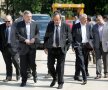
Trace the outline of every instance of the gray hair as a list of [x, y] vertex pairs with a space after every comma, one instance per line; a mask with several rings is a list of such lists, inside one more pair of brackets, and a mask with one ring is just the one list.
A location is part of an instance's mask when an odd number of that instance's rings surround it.
[[102, 18], [103, 19], [102, 15], [96, 15], [96, 18]]
[[61, 20], [61, 13], [59, 11], [55, 11], [52, 16], [53, 17], [57, 16], [58, 14], [60, 17]]
[[87, 14], [83, 13], [85, 14], [81, 14], [79, 18], [80, 19], [86, 17], [87, 19]]
[[29, 14], [33, 14], [28, 10], [25, 10], [23, 13], [23, 15]]

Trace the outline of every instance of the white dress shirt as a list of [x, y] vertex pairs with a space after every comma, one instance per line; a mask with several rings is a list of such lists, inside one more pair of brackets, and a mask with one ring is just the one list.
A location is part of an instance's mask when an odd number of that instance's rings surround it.
[[[56, 36], [56, 32], [57, 26], [55, 24], [54, 30], [53, 43], [53, 47], [57, 47], [56, 44], [55, 40]], [[58, 29], [59, 39], [59, 43], [60, 41], [60, 33], [61, 25], [61, 21], [60, 24], [58, 25]], [[60, 45], [59, 46], [60, 48]]]
[[86, 23], [85, 25], [81, 24], [81, 28], [82, 36], [82, 43], [87, 43], [88, 42], [86, 29]]
[[9, 45], [11, 42], [10, 38], [11, 34], [10, 36], [11, 32], [11, 27], [6, 28], [8, 29], [8, 41]]
[[79, 23], [80, 21], [78, 18], [76, 21], [75, 19], [75, 24]]
[[28, 39], [30, 40], [30, 23], [26, 23], [26, 26], [27, 38]]

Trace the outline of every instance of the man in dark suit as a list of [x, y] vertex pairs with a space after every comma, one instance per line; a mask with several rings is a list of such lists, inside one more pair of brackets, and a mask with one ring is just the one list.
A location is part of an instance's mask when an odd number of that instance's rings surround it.
[[15, 37], [15, 32], [14, 34], [15, 30], [15, 27], [13, 22], [12, 21], [12, 17], [9, 15], [8, 14], [5, 18], [5, 22], [7, 22], [1, 25], [0, 26], [1, 39], [2, 37], [1, 41], [2, 39], [2, 46], [0, 47], [2, 47], [1, 51], [2, 51], [3, 56], [6, 66], [6, 79], [2, 81], [4, 81], [5, 82], [13, 80], [12, 79], [12, 63], [13, 63], [16, 69], [16, 79], [19, 80], [20, 78], [20, 69], [19, 65], [18, 54], [17, 55], [18, 51], [17, 48], [18, 50], [18, 43]]
[[[61, 21], [61, 16], [59, 12], [55, 13], [54, 13], [53, 17], [53, 21], [48, 24], [46, 32], [44, 39], [45, 52], [48, 53], [48, 68], [52, 77], [53, 77], [53, 80], [51, 84], [50, 83], [50, 87], [53, 87], [55, 84], [58, 76], [58, 85], [57, 89], [61, 89], [63, 87], [64, 79], [63, 81], [64, 70], [64, 66], [65, 58], [68, 47], [68, 46], [71, 42], [71, 40], [72, 40], [70, 31], [69, 26], [62, 22]], [[55, 62], [55, 59], [57, 59], [57, 66], [56, 71], [54, 67]], [[57, 78], [56, 76], [57, 73]]]
[[108, 72], [107, 67], [108, 65], [106, 65], [107, 61], [107, 58], [104, 51], [103, 50], [102, 45], [102, 41], [103, 43], [105, 38], [104, 36], [103, 41], [102, 40], [103, 32], [105, 28], [106, 31], [106, 26], [104, 29], [104, 27], [105, 23], [105, 22], [102, 16], [101, 15], [97, 15], [97, 19], [96, 17], [97, 22], [93, 27], [93, 31], [92, 29], [93, 33], [93, 41], [94, 47], [96, 58], [96, 72], [97, 76], [94, 78], [97, 79], [101, 78], [102, 66], [102, 60], [103, 62], [104, 70], [104, 74], [105, 76], [103, 77], [107, 77], [108, 73], [107, 75]]
[[39, 31], [37, 25], [38, 24], [34, 21], [32, 21], [32, 14], [31, 12], [26, 10], [25, 12], [24, 10], [23, 17], [23, 21], [21, 21], [17, 23], [17, 28], [16, 26], [17, 30], [16, 35], [17, 35], [19, 42], [19, 46], [20, 62], [21, 74], [22, 78], [22, 82], [20, 86], [22, 87], [26, 85], [27, 79], [27, 70], [28, 64], [29, 64], [32, 71], [33, 79], [36, 84], [37, 79], [35, 78], [37, 78], [36, 65], [35, 61], [36, 55], [36, 48], [39, 37]]
[[89, 51], [87, 47], [89, 46], [87, 46], [89, 43], [90, 38], [92, 39], [91, 27], [87, 24], [87, 15], [85, 14], [81, 14], [79, 20], [80, 18], [80, 22], [74, 25], [72, 29], [72, 37], [73, 39], [72, 46], [74, 49], [76, 54], [76, 58], [75, 73], [74, 80], [82, 81], [79, 79], [80, 71], [82, 72], [83, 81], [82, 85], [83, 83], [83, 85], [87, 83], [87, 79], [86, 74], [88, 74], [88, 57]]
[[[21, 21], [23, 21], [23, 13], [21, 12], [19, 12], [20, 15], [14, 22], [17, 27], [17, 23]], [[30, 78], [32, 77], [31, 68], [30, 70], [30, 65], [28, 63], [27, 73], [27, 77]]]

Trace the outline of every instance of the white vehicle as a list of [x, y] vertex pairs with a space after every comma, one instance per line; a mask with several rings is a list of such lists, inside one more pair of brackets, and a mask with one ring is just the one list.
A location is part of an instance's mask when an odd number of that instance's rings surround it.
[[64, 15], [61, 15], [62, 21], [65, 22], [65, 20], [66, 20]]

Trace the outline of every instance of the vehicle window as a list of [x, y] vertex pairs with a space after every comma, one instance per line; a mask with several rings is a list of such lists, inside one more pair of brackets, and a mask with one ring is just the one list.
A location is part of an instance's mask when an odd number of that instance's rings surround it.
[[39, 30], [45, 30], [47, 27], [48, 23], [44, 23], [40, 22], [42, 23], [38, 23]]
[[0, 19], [0, 23], [1, 25], [4, 21], [1, 17]]
[[52, 19], [48, 16], [32, 16], [32, 19], [36, 21], [37, 20], [48, 20]]

